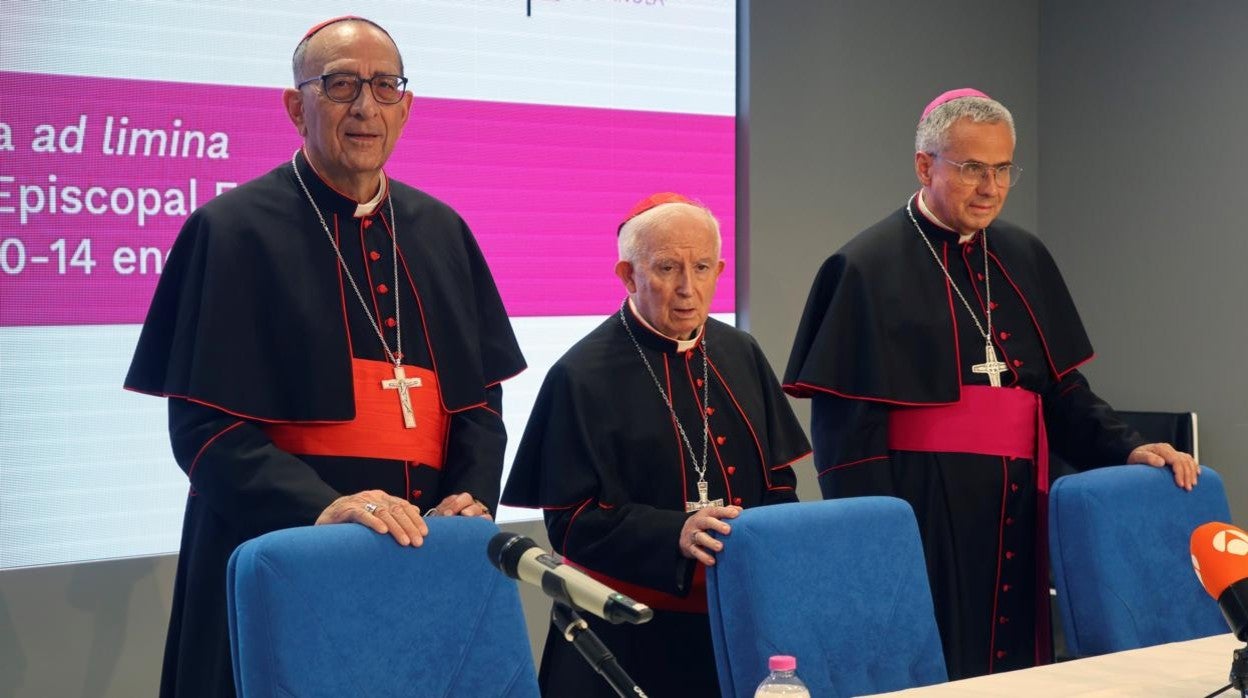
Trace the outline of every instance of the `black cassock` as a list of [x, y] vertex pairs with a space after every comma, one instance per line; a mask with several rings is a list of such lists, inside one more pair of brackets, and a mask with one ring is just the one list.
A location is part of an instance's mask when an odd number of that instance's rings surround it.
[[[355, 219], [356, 203], [331, 189], [299, 156], [300, 171], [388, 343], [394, 349], [401, 327], [403, 364], [430, 370], [436, 376], [438, 396], [423, 396], [448, 416], [438, 437], [412, 429], [412, 439], [442, 438], [443, 465], [357, 455], [374, 450], [373, 443], [350, 443], [340, 454], [301, 455], [278, 448], [268, 432], [277, 426], [352, 422], [357, 415], [352, 369], [354, 360], [387, 361], [379, 337], [342, 272], [336, 254], [287, 163], [207, 203], [187, 220], [177, 239], [157, 289], [125, 384], [128, 389], [168, 397], [173, 454], [190, 481], [161, 687], [161, 696], [230, 696], [234, 690], [227, 632], [225, 570], [230, 553], [243, 541], [274, 529], [310, 524], [337, 496], [377, 488], [427, 509], [451, 493], [467, 491], [491, 506], [496, 504], [506, 437], [501, 415], [501, 382], [525, 367], [492, 277], [468, 228], [452, 209], [425, 194], [392, 180], [386, 199], [368, 216]], [[398, 230], [399, 282], [395, 283], [391, 230]], [[396, 393], [392, 393], [395, 420], [402, 424]]]
[[[654, 381], [616, 313], [571, 348], [551, 369], [543, 384], [503, 494], [504, 504], [542, 508], [553, 549], [607, 584], [656, 608], [655, 619], [642, 626], [614, 626], [584, 613], [591, 626], [618, 657], [621, 665], [650, 696], [719, 696], [706, 607], [704, 567], [680, 555], [677, 538], [687, 517], [686, 502], [699, 500], [692, 458]], [[809, 453], [809, 444], [762, 352], [751, 336], [714, 319], [708, 320], [701, 344], [681, 353], [676, 343], [643, 326], [628, 308], [623, 314], [675, 409], [700, 463], [702, 450], [702, 357], [708, 356], [709, 396], [707, 402], [709, 499], [745, 507], [795, 501], [795, 477], [789, 464]], [[540, 675], [544, 696], [615, 696], [563, 637], [552, 632], [547, 638]]]
[[[812, 399], [812, 436], [819, 479], [824, 498], [890, 494], [907, 500], [914, 508], [923, 539], [929, 574], [950, 680], [1047, 662], [1051, 652], [1048, 630], [1047, 555], [1043, 545], [1047, 483], [1037, 484], [1037, 464], [1033, 459], [968, 453], [904, 451], [889, 448], [889, 411], [959, 402], [962, 385], [988, 386], [988, 376], [970, 371], [985, 358], [984, 339], [903, 208], [856, 236], [823, 264], [811, 290], [784, 378], [786, 392]], [[1049, 253], [1034, 235], [1000, 220], [987, 229], [989, 259], [986, 277], [982, 233], [966, 242], [925, 218], [912, 198], [912, 212], [982, 324], [990, 285], [995, 352], [1006, 365], [1001, 390], [1024, 389], [1040, 395], [1050, 447], [1081, 469], [1122, 462], [1144, 440], [1120, 420], [1109, 405], [1094, 394], [1076, 367], [1092, 358], [1092, 349], [1067, 289]]]

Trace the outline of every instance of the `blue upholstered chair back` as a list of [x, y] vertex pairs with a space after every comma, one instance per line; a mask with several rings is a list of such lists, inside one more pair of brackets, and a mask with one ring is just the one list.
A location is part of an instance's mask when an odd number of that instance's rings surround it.
[[391, 539], [354, 524], [287, 529], [263, 535], [240, 546], [230, 560], [227, 582], [232, 650], [236, 685], [243, 698], [374, 696], [481, 696], [538, 697], [538, 688], [516, 584], [491, 566], [485, 553], [488, 539], [499, 530], [487, 520], [455, 517], [429, 520], [429, 536], [421, 548], [402, 548]]
[[793, 654], [798, 660], [797, 672], [814, 696], [829, 698], [874, 693], [942, 682], [947, 678], [919, 534], [912, 510], [903, 500], [887, 497], [864, 497], [751, 508], [731, 523], [733, 528], [708, 575], [709, 612], [722, 696], [749, 698], [766, 674], [769, 655]]
[[1175, 486], [1171, 470], [1139, 465], [1102, 468], [1056, 479], [1050, 494], [1050, 552], [1059, 610], [1069, 655], [1090, 656], [1229, 632], [1215, 601], [1208, 596], [1193, 573], [1189, 549], [1191, 531], [1209, 521], [1230, 521], [1230, 514], [1221, 478], [1210, 468], [1204, 466], [1198, 485], [1189, 493]]

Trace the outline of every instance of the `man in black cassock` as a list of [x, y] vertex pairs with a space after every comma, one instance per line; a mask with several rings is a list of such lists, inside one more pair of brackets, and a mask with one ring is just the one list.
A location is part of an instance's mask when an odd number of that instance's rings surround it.
[[[650, 696], [720, 696], [706, 606], [705, 568], [731, 539], [729, 523], [745, 507], [797, 500], [791, 463], [809, 453], [809, 445], [760, 348], [750, 335], [707, 316], [717, 280], [723, 269], [718, 224], [707, 209], [675, 194], [658, 194], [639, 203], [619, 230], [620, 259], [615, 270], [630, 294], [619, 309], [557, 361], [545, 377], [501, 500], [508, 505], [543, 508], [551, 545], [570, 562], [611, 587], [656, 609], [648, 624], [616, 626], [589, 616], [588, 622], [634, 680]], [[544, 696], [615, 696], [614, 692], [553, 628], [547, 638], [539, 676]], [[728, 536], [716, 541], [707, 530]]]
[[1191, 457], [1165, 444], [1148, 444], [1093, 393], [1077, 368], [1094, 354], [1068, 291], [1047, 249], [1029, 232], [996, 219], [1019, 170], [1012, 162], [1015, 139], [1013, 120], [1007, 109], [977, 90], [963, 89], [942, 94], [927, 107], [916, 130], [915, 170], [922, 188], [899, 209], [850, 241], [822, 265], [811, 291], [784, 378], [785, 389], [795, 396], [812, 398], [812, 434], [820, 485], [825, 498], [888, 494], [906, 499], [914, 508], [923, 538], [930, 581], [950, 679], [1031, 666], [1050, 661], [1047, 549], [1047, 443], [1081, 469], [1124, 462], [1173, 467], [1176, 485], [1191, 490], [1200, 469]]
[[421, 513], [488, 517], [497, 500], [505, 442], [500, 382], [525, 368], [493, 279], [469, 230], [452, 208], [385, 175], [382, 170], [407, 119], [411, 102], [398, 49], [385, 29], [359, 17], [342, 17], [317, 25], [300, 41], [293, 58], [296, 87], [284, 91], [285, 108], [304, 141], [288, 163], [209, 202], [188, 219], [174, 245], [151, 306], [125, 385], [128, 389], [168, 397], [172, 451], [191, 481], [161, 684], [161, 696], [228, 696], [234, 693], [227, 627], [225, 570], [230, 553], [242, 542], [265, 532], [300, 525], [358, 522], [407, 546], [419, 546], [427, 532]]

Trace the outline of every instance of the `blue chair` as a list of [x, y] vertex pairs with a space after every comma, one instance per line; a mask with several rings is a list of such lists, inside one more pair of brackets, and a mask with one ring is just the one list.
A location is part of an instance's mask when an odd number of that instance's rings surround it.
[[1203, 467], [1198, 485], [1189, 493], [1175, 486], [1171, 470], [1140, 465], [1106, 467], [1057, 479], [1051, 488], [1049, 526], [1051, 562], [1068, 653], [1077, 658], [1225, 633], [1229, 631], [1215, 601], [1204, 591], [1194, 573], [1189, 552], [1189, 537], [1197, 526], [1210, 521], [1230, 521], [1230, 513], [1221, 478], [1211, 468]]
[[767, 660], [770, 655], [787, 654], [797, 657], [797, 672], [813, 696], [836, 697], [876, 693], [942, 682], [947, 678], [919, 534], [912, 509], [902, 500], [889, 497], [862, 497], [751, 508], [731, 522], [732, 531], [707, 576], [710, 619], [722, 696], [749, 698], [767, 673]]
[[242, 544], [231, 557], [227, 580], [230, 631], [236, 688], [243, 698], [278, 698], [327, 696], [505, 696], [511, 698], [538, 698], [539, 692], [516, 584], [490, 565], [485, 552], [488, 539], [499, 530], [487, 520], [457, 517], [429, 520], [429, 535], [421, 549], [402, 548], [390, 538], [355, 524], [297, 528], [269, 533]]

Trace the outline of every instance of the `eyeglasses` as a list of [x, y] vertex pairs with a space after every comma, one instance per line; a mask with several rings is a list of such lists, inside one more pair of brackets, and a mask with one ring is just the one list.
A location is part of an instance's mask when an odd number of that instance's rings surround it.
[[997, 186], [1004, 188], [1009, 188], [1017, 182], [1021, 174], [1021, 168], [1013, 164], [1006, 164], [993, 166], [973, 160], [962, 162], [953, 161], [934, 154], [931, 156], [955, 166], [959, 169], [960, 178], [964, 184], [976, 186], [986, 181], [991, 172]]
[[321, 90], [325, 97], [334, 102], [347, 103], [354, 102], [358, 97], [365, 82], [370, 85], [374, 99], [381, 104], [394, 104], [400, 102], [403, 96], [408, 79], [401, 76], [380, 74], [366, 79], [351, 73], [330, 73], [307, 79], [297, 84], [297, 89], [317, 81], [321, 81]]

